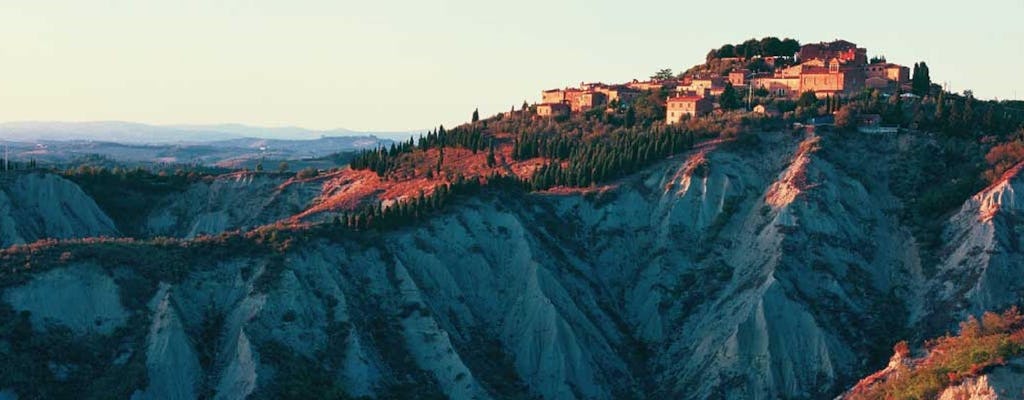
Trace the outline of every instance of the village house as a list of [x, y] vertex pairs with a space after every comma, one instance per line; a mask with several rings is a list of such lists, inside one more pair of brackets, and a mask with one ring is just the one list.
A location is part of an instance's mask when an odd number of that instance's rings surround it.
[[800, 92], [813, 92], [819, 97], [843, 95], [850, 95], [864, 88], [864, 73], [863, 66], [850, 63], [845, 63], [839, 58], [833, 58], [828, 61], [827, 67], [812, 66], [803, 68], [800, 75]]
[[607, 105], [607, 96], [603, 93], [595, 91], [587, 91], [581, 92], [569, 103], [572, 112], [586, 111], [598, 106]]
[[661, 88], [670, 89], [675, 89], [679, 84], [679, 82], [674, 80], [658, 81], [651, 80], [649, 81], [640, 81], [636, 79], [626, 85], [629, 88], [640, 91], [655, 91], [663, 89]]
[[909, 81], [909, 69], [896, 64], [887, 63], [867, 64], [867, 50], [847, 41], [838, 40], [830, 43], [817, 43], [802, 46], [798, 56], [801, 63], [787, 68], [776, 70], [774, 74], [754, 76], [750, 79], [753, 87], [766, 90], [774, 96], [794, 98], [805, 92], [814, 92], [818, 97], [835, 96], [849, 96], [867, 88], [893, 92]]
[[866, 88], [871, 89], [877, 89], [887, 93], [895, 93], [901, 89], [909, 90], [910, 82], [910, 68], [896, 64], [883, 62], [883, 63], [868, 64], [865, 68], [866, 79], [865, 84]]
[[767, 90], [771, 95], [779, 97], [797, 97], [800, 93], [800, 80], [799, 76], [788, 76], [780, 74], [772, 75], [756, 76], [750, 81], [754, 88]]
[[[631, 88], [627, 85], [608, 85], [601, 83], [587, 83], [581, 82], [578, 88], [554, 89], [542, 91], [541, 105], [562, 104], [566, 105], [571, 112], [587, 111], [595, 107], [603, 106], [615, 101], [619, 104], [629, 104], [642, 94], [638, 90]], [[546, 107], [545, 112], [559, 113], [561, 109]]]
[[565, 91], [561, 89], [553, 89], [549, 90], [542, 91], [542, 103], [547, 104], [562, 103], [566, 101]]
[[750, 77], [750, 71], [746, 69], [737, 69], [729, 72], [728, 77], [729, 82], [734, 86], [746, 86], [748, 83], [748, 77]]
[[684, 84], [677, 87], [676, 91], [681, 94], [695, 95], [703, 97], [712, 96], [719, 96], [724, 91], [726, 79], [720, 76], [709, 76], [705, 77], [692, 77], [684, 81]]
[[545, 117], [556, 117], [569, 115], [570, 111], [570, 107], [564, 103], [544, 103], [536, 106], [536, 112], [538, 116]]
[[[608, 104], [608, 95], [600, 91], [594, 90], [585, 90], [573, 88], [567, 88], [565, 89], [555, 89], [542, 91], [542, 105], [560, 104], [564, 104], [573, 112], [586, 111], [592, 108]], [[545, 110], [548, 111], [557, 111], [555, 110]]]
[[604, 86], [595, 88], [594, 90], [605, 95], [608, 103], [616, 102], [621, 105], [626, 104], [631, 104], [641, 93], [624, 85], [616, 85], [612, 86]]
[[803, 63], [814, 59], [823, 60], [839, 59], [842, 64], [850, 63], [856, 65], [867, 65], [867, 48], [859, 48], [856, 44], [843, 40], [838, 39], [832, 42], [824, 42], [802, 45], [798, 54], [799, 60]]
[[670, 125], [678, 123], [682, 121], [684, 116], [693, 117], [697, 117], [705, 115], [711, 112], [714, 107], [712, 101], [707, 97], [691, 95], [685, 95], [683, 96], [677, 96], [668, 98], [666, 102], [666, 123]]

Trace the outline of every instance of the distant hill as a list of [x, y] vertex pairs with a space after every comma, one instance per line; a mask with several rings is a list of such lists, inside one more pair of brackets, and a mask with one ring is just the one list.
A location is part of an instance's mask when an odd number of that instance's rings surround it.
[[319, 131], [298, 127], [260, 127], [237, 124], [197, 125], [153, 125], [129, 122], [116, 121], [68, 122], [24, 121], [0, 123], [0, 139], [19, 142], [68, 141], [75, 140], [108, 142], [130, 144], [191, 143], [209, 142], [247, 138], [291, 140], [309, 140], [324, 137], [344, 137], [373, 135], [390, 138], [398, 137], [406, 138], [413, 132], [359, 132], [346, 129], [336, 129]]
[[170, 142], [146, 144], [89, 140], [40, 140], [17, 142], [0, 139], [0, 143], [9, 144], [13, 161], [35, 160], [45, 164], [71, 164], [98, 156], [123, 165], [186, 164], [218, 165], [227, 168], [254, 167], [258, 160], [286, 160], [337, 159], [332, 156], [341, 153], [353, 153], [358, 150], [392, 143], [392, 141], [368, 135], [361, 136], [327, 137], [307, 140], [292, 140], [249, 138], [240, 138], [203, 142]]

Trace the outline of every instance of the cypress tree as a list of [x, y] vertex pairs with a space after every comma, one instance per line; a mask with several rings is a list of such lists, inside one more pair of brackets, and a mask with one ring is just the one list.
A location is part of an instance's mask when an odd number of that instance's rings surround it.
[[437, 163], [436, 170], [439, 174], [440, 173], [443, 165], [444, 157], [444, 152], [443, 147], [440, 147], [439, 150], [438, 162]]
[[493, 141], [491, 141], [490, 144], [486, 160], [488, 168], [489, 167], [493, 167], [496, 165], [495, 152]]

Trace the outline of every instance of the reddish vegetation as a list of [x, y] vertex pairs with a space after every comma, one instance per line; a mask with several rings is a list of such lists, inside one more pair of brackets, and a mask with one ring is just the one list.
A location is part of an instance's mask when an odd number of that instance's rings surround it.
[[986, 155], [985, 159], [993, 168], [985, 172], [986, 179], [991, 183], [996, 184], [1006, 181], [1020, 170], [1022, 161], [1024, 161], [1024, 143], [1016, 141], [994, 146]]
[[944, 336], [925, 343], [926, 356], [916, 359], [909, 359], [910, 352], [906, 342], [900, 342], [894, 348], [895, 355], [887, 368], [861, 380], [845, 397], [852, 399], [918, 399], [935, 398], [944, 388], [960, 383], [965, 379], [978, 376], [990, 368], [1005, 364], [1008, 358], [1020, 356], [1024, 351], [1024, 316], [1014, 307], [1001, 314], [986, 312], [980, 321], [972, 316], [960, 325], [960, 334], [956, 336]]
[[[504, 175], [514, 175], [526, 179], [547, 160], [541, 158], [519, 161], [512, 160], [512, 143], [504, 141], [495, 148], [496, 163], [493, 167], [487, 166], [487, 151], [474, 152], [465, 148], [446, 147], [444, 151], [444, 161], [439, 174], [436, 170], [439, 151], [433, 148], [404, 155], [403, 167], [382, 178], [372, 171], [347, 168], [315, 179], [324, 179], [321, 193], [312, 206], [293, 217], [293, 221], [298, 221], [323, 212], [352, 210], [360, 206], [415, 197], [421, 192], [429, 196], [438, 185], [452, 182], [459, 175], [468, 178], [480, 177], [485, 179], [493, 174]], [[294, 181], [289, 179], [281, 188]]]

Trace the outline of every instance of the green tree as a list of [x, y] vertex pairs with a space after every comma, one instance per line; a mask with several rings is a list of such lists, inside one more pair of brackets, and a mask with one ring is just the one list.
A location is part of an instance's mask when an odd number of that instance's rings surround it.
[[440, 147], [439, 150], [439, 154], [436, 169], [437, 172], [440, 173], [443, 165], [444, 159], [444, 147]]
[[496, 165], [495, 148], [493, 142], [494, 141], [491, 141], [489, 147], [488, 154], [487, 152], [486, 162], [488, 167], [493, 167]]
[[923, 61], [919, 63], [915, 63], [911, 83], [913, 93], [920, 96], [924, 96], [928, 94], [931, 84], [930, 73], [927, 64]]
[[727, 82], [726, 83], [722, 93], [719, 98], [720, 105], [723, 109], [730, 110], [734, 110], [742, 107], [742, 101], [739, 95], [731, 83]]
[[797, 101], [797, 106], [808, 108], [813, 107], [817, 107], [819, 101], [816, 95], [813, 91], [804, 91], [799, 97]]
[[850, 129], [855, 127], [856, 123], [856, 119], [859, 113], [856, 107], [852, 105], [847, 105], [840, 108], [835, 115], [835, 126], [840, 129]]
[[670, 80], [674, 78], [674, 74], [670, 68], [665, 68], [658, 71], [653, 75], [652, 74], [651, 79], [655, 81], [659, 81]]
[[311, 178], [316, 177], [319, 173], [317, 169], [312, 167], [308, 167], [301, 170], [297, 173], [296, 177], [300, 179], [307, 179]]
[[479, 112], [476, 108], [472, 114], [472, 119], [470, 120], [474, 123], [479, 121]]

